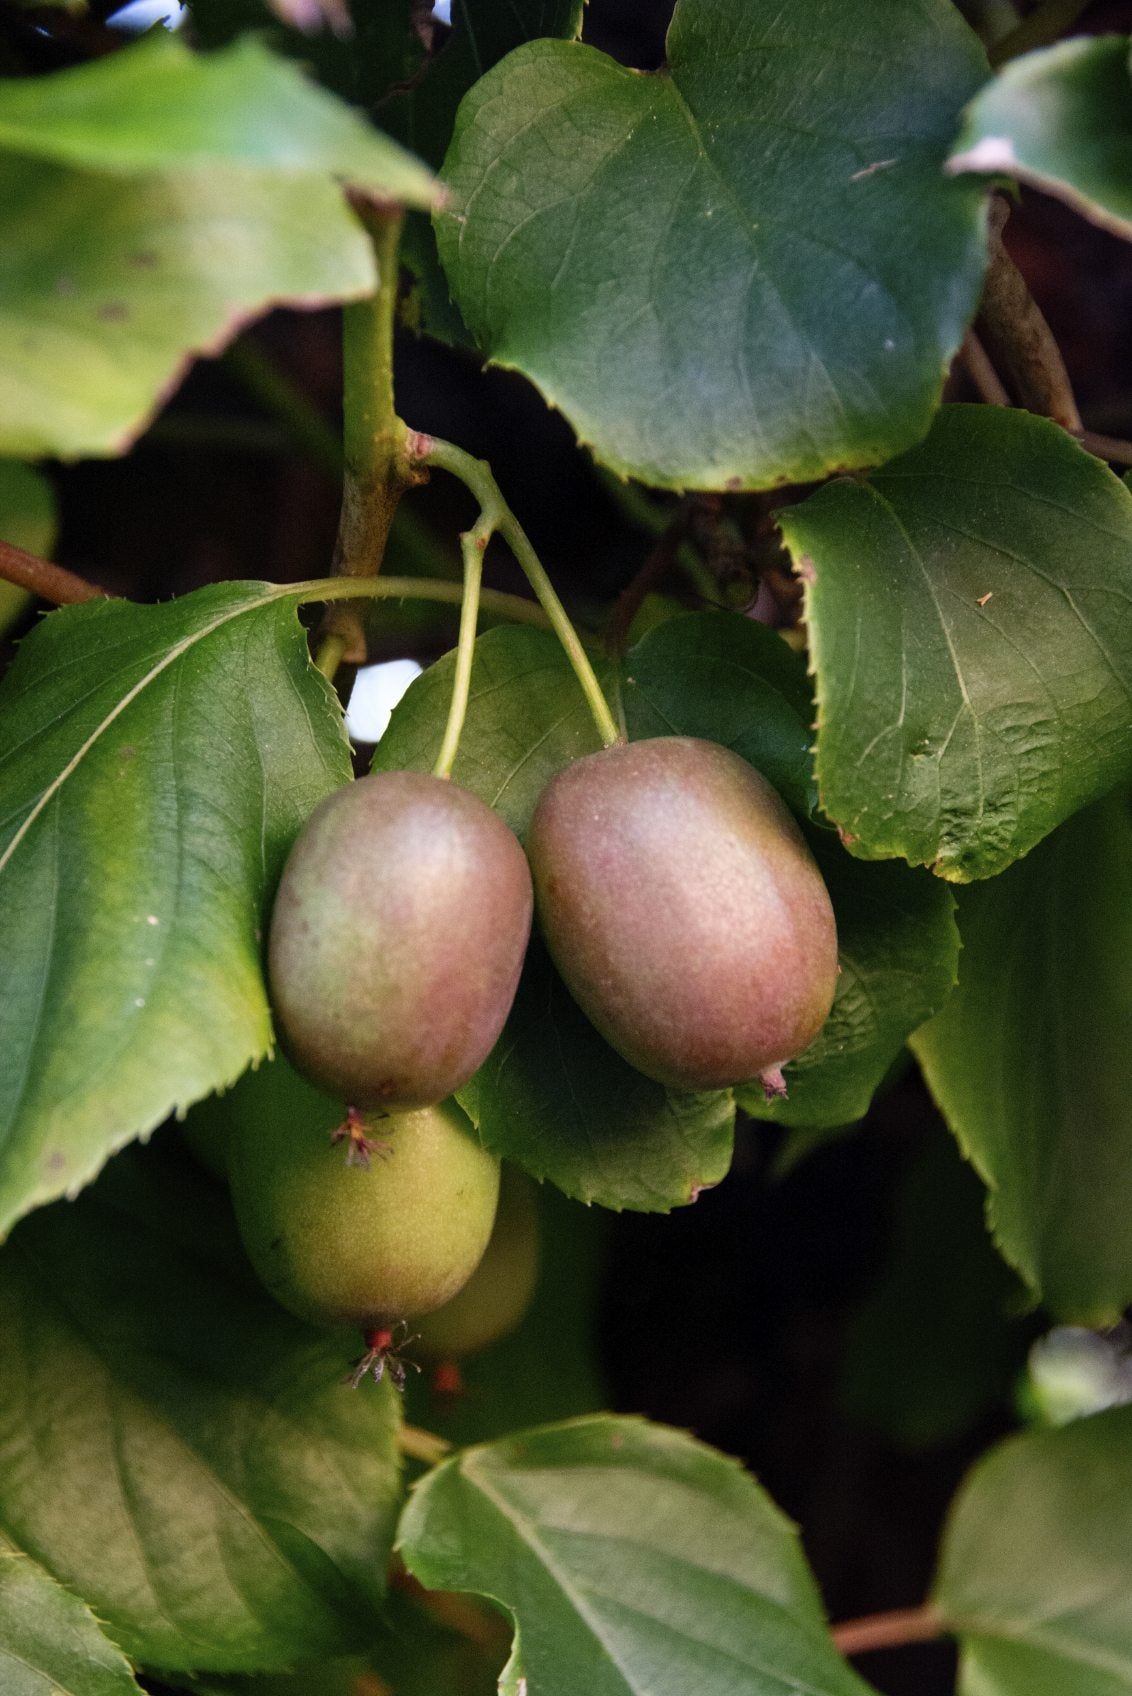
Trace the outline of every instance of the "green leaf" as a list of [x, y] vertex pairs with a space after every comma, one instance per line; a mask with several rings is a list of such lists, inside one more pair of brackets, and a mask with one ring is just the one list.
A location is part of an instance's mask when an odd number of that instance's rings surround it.
[[[502, 7], [497, 0], [453, 0], [451, 36], [405, 91], [384, 104], [380, 113], [383, 123], [432, 166], [440, 168], [450, 142], [460, 101], [477, 80], [509, 52], [528, 41], [545, 37], [576, 39], [581, 29], [583, 0], [511, 0]], [[454, 303], [438, 256], [435, 235], [426, 216], [413, 214], [407, 220], [402, 245], [402, 259], [416, 279], [415, 298], [411, 306], [422, 329], [445, 342], [474, 348], [473, 340]]]
[[241, 1072], [271, 1047], [271, 1027], [259, 956], [264, 908], [284, 853], [314, 804], [350, 776], [349, 755], [335, 698], [310, 664], [291, 589], [225, 583], [157, 607], [102, 600], [52, 613], [24, 643], [0, 691], [0, 954], [5, 966], [5, 994], [0, 1005], [0, 1234], [27, 1209], [83, 1186], [116, 1149]]
[[854, 854], [866, 858], [903, 857], [956, 881], [991, 876], [1025, 853], [1064, 819], [1132, 771], [1132, 646], [1128, 641], [1128, 602], [1132, 594], [1132, 499], [1126, 486], [1050, 421], [998, 407], [945, 407], [924, 444], [863, 481], [841, 480], [779, 515], [783, 533], [807, 586], [807, 612], [818, 697], [817, 776], [822, 802]]
[[[0, 538], [36, 555], [49, 556], [54, 548], [57, 524], [54, 493], [47, 479], [32, 467], [18, 461], [0, 459]], [[0, 637], [20, 618], [32, 601], [32, 594], [0, 579]]]
[[970, 103], [948, 170], [954, 174], [966, 172], [1014, 176], [1065, 201], [1084, 216], [1119, 235], [1132, 238], [1132, 80], [1129, 75], [1129, 42], [1127, 36], [1099, 36], [1068, 41], [1015, 59]]
[[192, 354], [217, 351], [249, 319], [274, 304], [302, 304], [364, 297], [374, 288], [373, 257], [367, 239], [333, 182], [308, 176], [240, 170], [238, 184], [224, 172], [208, 171], [174, 178], [121, 179], [0, 155], [0, 451], [67, 458], [124, 452], [180, 379]]
[[[547, 631], [498, 625], [476, 641], [467, 714], [452, 778], [490, 804], [519, 836], [524, 834], [541, 790], [553, 774], [578, 758], [602, 746], [582, 693], [556, 638]], [[373, 770], [406, 769], [431, 772], [443, 738], [455, 662], [453, 650], [415, 680], [396, 709], [374, 755]]]
[[818, 1594], [792, 1527], [736, 1463], [680, 1433], [633, 1419], [600, 1416], [533, 1431], [458, 1455], [417, 1484], [401, 1521], [397, 1543], [410, 1570], [428, 1587], [473, 1591], [497, 1602], [515, 1621], [515, 1644], [500, 1682], [501, 1696], [630, 1696], [734, 1696], [779, 1696], [804, 1689], [808, 1696], [856, 1696], [867, 1689], [838, 1657], [825, 1631]]
[[139, 1696], [139, 1688], [124, 1657], [103, 1633], [92, 1613], [79, 1598], [68, 1593], [34, 1562], [23, 1556], [6, 1551], [4, 1539], [0, 1536], [0, 1684], [6, 1696], [132, 1696]]
[[1105, 1412], [1057, 1430], [1016, 1437], [997, 1448], [973, 1470], [958, 1497], [945, 1538], [935, 1600], [949, 1625], [962, 1638], [962, 1696], [1124, 1696], [1132, 1684], [1132, 1595], [1128, 1583], [1128, 1548], [1132, 1525], [1132, 1408]]
[[619, 683], [629, 736], [635, 740], [670, 734], [697, 736], [725, 745], [757, 767], [801, 817], [811, 812], [816, 801], [811, 755], [813, 703], [802, 661], [773, 630], [738, 614], [703, 612], [669, 619], [646, 634], [627, 654]]
[[[0, 81], [0, 149], [101, 173], [194, 175], [201, 171], [265, 170], [293, 178], [339, 179], [376, 196], [419, 207], [431, 207], [438, 191], [431, 172], [388, 137], [379, 133], [254, 38], [244, 38], [228, 49], [208, 55], [193, 54], [179, 37], [160, 30], [119, 51], [46, 77]], [[240, 182], [232, 179], [228, 190], [238, 201]]]
[[596, 1034], [537, 943], [532, 949], [505, 1032], [485, 1064], [458, 1096], [488, 1148], [580, 1200], [619, 1210], [664, 1211], [694, 1201], [700, 1191], [721, 1181], [730, 1166], [735, 1106], [729, 1092], [686, 1093], [669, 1090], [639, 1074]]
[[[412, 19], [412, 0], [347, 0], [351, 31], [336, 31], [330, 27], [289, 27], [280, 16], [280, 8], [270, 0], [187, 0], [194, 38], [206, 48], [226, 45], [251, 32], [269, 41], [272, 47], [311, 69], [321, 84], [366, 110], [371, 117], [382, 117], [377, 108], [396, 86], [410, 84], [423, 73], [426, 46]], [[287, 15], [300, 15], [302, 7], [290, 7]]]
[[852, 859], [829, 833], [811, 831], [808, 838], [831, 895], [837, 923], [840, 973], [833, 1008], [815, 1042], [783, 1070], [789, 1094], [768, 1101], [759, 1081], [736, 1090], [737, 1103], [754, 1117], [813, 1130], [845, 1125], [864, 1116], [879, 1085], [910, 1035], [944, 1004], [956, 981], [959, 945], [951, 891], [919, 871], [893, 864], [868, 864]]
[[0, 84], [0, 148], [0, 197], [0, 450], [14, 454], [74, 456], [123, 452], [181, 376], [190, 355], [216, 351], [251, 317], [280, 302], [306, 306], [367, 296], [376, 282], [372, 247], [341, 192], [341, 180], [418, 205], [432, 202], [435, 181], [426, 169], [253, 40], [204, 59], [162, 33], [77, 69]]
[[987, 73], [979, 42], [946, 0], [878, 9], [872, 0], [802, 0], [785, 11], [775, 0], [680, 0], [669, 34], [667, 71], [642, 76], [580, 42], [538, 41], [516, 50], [465, 96], [443, 172], [454, 202], [436, 221], [441, 257], [461, 313], [490, 361], [521, 370], [568, 419], [599, 460], [623, 473], [666, 487], [763, 488], [885, 459], [924, 435], [938, 401], [942, 375], [977, 301], [984, 263], [980, 185], [944, 178], [940, 169], [960, 111]]
[[900, 1184], [892, 1243], [881, 1275], [850, 1323], [844, 1342], [840, 1398], [850, 1416], [890, 1440], [915, 1451], [963, 1437], [989, 1408], [1009, 1408], [1012, 1388], [1023, 1366], [1035, 1326], [1020, 1317], [1026, 1304], [1024, 1290], [994, 1250], [985, 1229], [983, 1188], [941, 1125], [933, 1123]]
[[990, 1186], [989, 1216], [1004, 1255], [1057, 1314], [1094, 1325], [1114, 1321], [1132, 1297], [1132, 1103], [1128, 1083], [1128, 1033], [1132, 1016], [1132, 819], [1122, 794], [1078, 815], [1003, 877], [960, 893], [959, 922], [963, 945], [957, 991], [938, 1016], [912, 1039], [930, 1087], [963, 1148]]
[[283, 1670], [297, 1660], [344, 1652], [373, 1636], [400, 1488], [395, 1439], [397, 1396], [385, 1389], [356, 1395], [342, 1382], [352, 1339], [317, 1333], [286, 1315], [261, 1290], [246, 1265], [223, 1194], [173, 1148], [124, 1155], [78, 1203], [44, 1209], [22, 1225], [0, 1254], [0, 1529], [91, 1606], [131, 1657], [167, 1670]]

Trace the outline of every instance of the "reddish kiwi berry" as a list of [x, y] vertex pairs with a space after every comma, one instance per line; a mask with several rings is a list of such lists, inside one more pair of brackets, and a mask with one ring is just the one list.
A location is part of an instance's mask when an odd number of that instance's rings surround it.
[[535, 1183], [515, 1168], [504, 1166], [497, 1212], [491, 1239], [475, 1272], [454, 1298], [422, 1319], [417, 1327], [416, 1353], [432, 1361], [453, 1361], [478, 1353], [515, 1330], [528, 1310], [535, 1291], [539, 1266], [538, 1200]]
[[540, 921], [554, 961], [579, 1004], [607, 1041], [644, 1074], [673, 1088], [700, 1089], [723, 1087], [761, 1076], [770, 1091], [782, 1091], [781, 1066], [809, 1046], [830, 1012], [838, 973], [835, 920], [824, 881], [792, 817], [771, 785], [745, 761], [720, 745], [674, 736], [617, 746], [581, 759], [551, 780], [537, 805], [527, 841]]
[[398, 771], [366, 777], [337, 791], [316, 809], [291, 850], [276, 897], [269, 943], [269, 988], [282, 1039], [292, 1062], [313, 1082], [359, 1108], [405, 1108], [434, 1104], [460, 1087], [479, 1068], [497, 1039], [514, 998], [531, 924], [532, 894], [528, 867], [517, 839], [490, 808], [469, 792], [434, 776]]
[[332, 1142], [335, 1106], [298, 1080], [300, 1088], [286, 1097], [295, 1107], [275, 1118], [247, 1115], [236, 1124], [229, 1142], [228, 1171], [238, 1228], [253, 1266], [269, 1292], [295, 1315], [317, 1325], [393, 1334], [399, 1323], [449, 1302], [476, 1269], [490, 1238], [498, 1199], [499, 1164], [478, 1142], [464, 1113], [452, 1102], [385, 1118], [380, 1124], [387, 1149], [365, 1166], [347, 1164]]

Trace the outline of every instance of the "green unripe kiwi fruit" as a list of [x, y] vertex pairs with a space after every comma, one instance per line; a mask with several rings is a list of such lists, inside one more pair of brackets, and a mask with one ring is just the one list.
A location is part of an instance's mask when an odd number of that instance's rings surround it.
[[781, 1066], [809, 1046], [830, 1012], [838, 972], [836, 927], [827, 889], [795, 822], [771, 785], [742, 758], [716, 743], [673, 736], [620, 745], [583, 758], [553, 778], [538, 801], [527, 840], [540, 921], [553, 959], [576, 1000], [607, 1041], [644, 1074], [673, 1088], [721, 1088], [761, 1076], [769, 1091], [782, 1090]]
[[480, 1262], [467, 1283], [448, 1303], [419, 1320], [413, 1352], [433, 1361], [457, 1360], [480, 1352], [516, 1329], [526, 1314], [534, 1294], [539, 1272], [538, 1198], [535, 1183], [518, 1170], [505, 1166], [502, 1173], [499, 1202], [491, 1238]]
[[228, 1174], [238, 1227], [250, 1260], [264, 1285], [283, 1306], [310, 1323], [332, 1328], [355, 1326], [368, 1330], [432, 1311], [450, 1300], [472, 1275], [490, 1239], [498, 1199], [499, 1165], [477, 1142], [468, 1119], [453, 1102], [390, 1116], [378, 1122], [384, 1148], [365, 1165], [351, 1165], [330, 1138], [339, 1115], [334, 1104], [303, 1083], [301, 1094], [289, 1089], [290, 1110], [274, 1120], [246, 1115], [234, 1127], [228, 1150]]
[[365, 777], [335, 792], [317, 807], [291, 850], [276, 897], [269, 940], [269, 975], [272, 1004], [289, 1058], [312, 1081], [356, 1107], [406, 1108], [433, 1104], [458, 1090], [481, 1065], [498, 1037], [514, 998], [531, 924], [532, 894], [528, 865], [516, 837], [490, 808], [469, 792], [434, 776], [400, 771]]

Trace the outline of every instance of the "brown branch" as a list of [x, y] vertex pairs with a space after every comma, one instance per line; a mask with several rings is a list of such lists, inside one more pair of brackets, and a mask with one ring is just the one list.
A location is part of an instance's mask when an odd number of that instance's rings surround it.
[[607, 637], [607, 647], [612, 656], [620, 656], [626, 647], [633, 622], [648, 595], [674, 566], [688, 530], [688, 510], [683, 502], [660, 535], [642, 565], [619, 596], [613, 610]]
[[1075, 431], [1076, 439], [1091, 453], [1097, 457], [1123, 466], [1132, 466], [1132, 442], [1088, 430]]
[[1004, 196], [995, 196], [991, 201], [989, 228], [990, 258], [978, 321], [979, 330], [998, 366], [1005, 371], [1021, 404], [1031, 411], [1049, 416], [1070, 432], [1080, 434], [1082, 423], [1065, 364], [1045, 317], [1034, 300], [1023, 277], [1003, 245], [1003, 231], [1011, 209]]
[[961, 347], [959, 359], [983, 401], [989, 404], [1002, 407], [1011, 406], [1010, 397], [980, 339], [973, 330], [969, 330]]
[[887, 1612], [840, 1624], [831, 1628], [834, 1644], [843, 1655], [850, 1657], [874, 1651], [936, 1641], [945, 1635], [947, 1629], [944, 1619], [931, 1603], [917, 1607]]
[[46, 561], [8, 542], [0, 541], [0, 578], [56, 605], [75, 604], [107, 596], [107, 591], [66, 569]]

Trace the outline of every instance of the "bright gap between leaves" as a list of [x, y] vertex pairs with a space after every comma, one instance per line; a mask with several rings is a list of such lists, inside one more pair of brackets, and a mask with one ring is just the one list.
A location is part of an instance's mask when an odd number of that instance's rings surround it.
[[358, 671], [346, 712], [346, 729], [352, 741], [375, 745], [385, 733], [393, 710], [415, 678], [422, 674], [423, 667], [414, 660], [404, 658], [363, 667]]
[[144, 32], [157, 24], [163, 24], [168, 30], [177, 30], [182, 24], [187, 16], [186, 7], [178, 0], [128, 0], [127, 4], [120, 7], [107, 18], [107, 25], [131, 34]]

